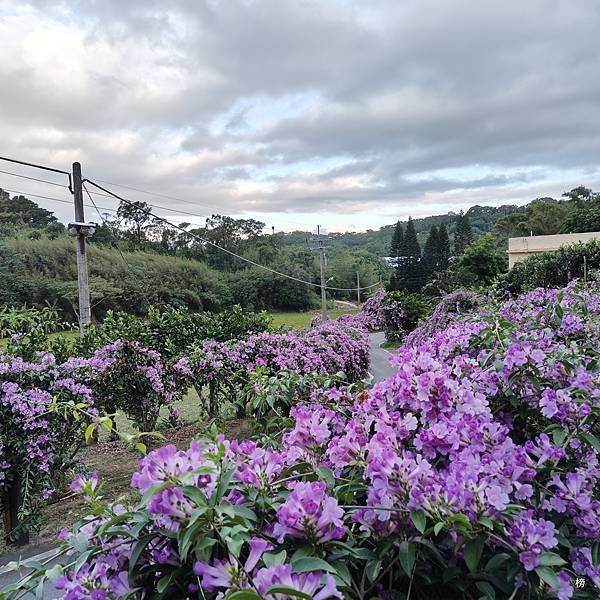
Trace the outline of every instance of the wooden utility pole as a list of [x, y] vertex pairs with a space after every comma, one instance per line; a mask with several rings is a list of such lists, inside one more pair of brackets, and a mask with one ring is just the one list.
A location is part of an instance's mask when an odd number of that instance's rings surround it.
[[320, 261], [320, 269], [321, 291], [321, 311], [323, 319], [327, 319], [326, 294], [325, 264], [324, 246], [320, 236], [320, 227], [318, 224], [317, 229], [317, 233], [319, 241]]
[[359, 271], [356, 272], [357, 280], [357, 300], [359, 307], [361, 302], [360, 291], [360, 276]]
[[[80, 332], [83, 334], [87, 325], [91, 322], [91, 313], [88, 274], [86, 247], [86, 242], [84, 233], [81, 229], [76, 227], [77, 231], [76, 241], [77, 247], [78, 294], [79, 300], [79, 316]], [[74, 162], [72, 166], [74, 199], [75, 217], [76, 224], [85, 224], [84, 212], [81, 167], [80, 162]]]

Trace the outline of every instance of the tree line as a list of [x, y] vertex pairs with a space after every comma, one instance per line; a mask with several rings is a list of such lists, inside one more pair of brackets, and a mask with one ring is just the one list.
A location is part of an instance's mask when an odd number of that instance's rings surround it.
[[507, 269], [506, 244], [507, 237], [600, 231], [600, 194], [581, 186], [563, 194], [560, 200], [549, 198], [539, 198], [516, 210], [501, 215], [489, 232], [476, 236], [468, 213], [461, 212], [453, 221], [453, 239], [451, 243], [446, 221], [431, 226], [422, 248], [418, 241], [414, 221], [409, 217], [405, 227], [398, 221], [394, 228], [389, 249], [394, 269], [388, 289], [410, 292], [424, 291], [434, 293], [448, 290], [461, 286], [487, 286]]
[[[318, 255], [306, 246], [289, 246], [281, 234], [264, 233], [265, 224], [255, 219], [239, 219], [214, 213], [202, 226], [182, 223], [176, 228], [153, 216], [151, 206], [142, 202], [122, 203], [114, 214], [104, 214], [93, 236], [89, 238], [89, 264], [92, 301], [96, 318], [100, 318], [110, 309], [143, 314], [151, 304], [169, 304], [194, 310], [220, 310], [238, 304], [251, 309], [305, 310], [318, 306], [317, 287], [288, 279], [249, 264], [235, 255], [304, 281], [316, 284], [320, 281]], [[77, 315], [77, 278], [74, 241], [68, 237], [66, 229], [53, 213], [23, 196], [11, 196], [0, 189], [0, 276], [6, 284], [0, 292], [0, 304], [11, 305], [58, 306], [65, 318], [75, 319]], [[330, 286], [355, 289], [357, 276], [364, 287], [388, 279], [388, 268], [383, 260], [368, 252], [335, 250], [328, 257], [328, 274]], [[331, 293], [329, 298], [356, 299], [356, 291]]]

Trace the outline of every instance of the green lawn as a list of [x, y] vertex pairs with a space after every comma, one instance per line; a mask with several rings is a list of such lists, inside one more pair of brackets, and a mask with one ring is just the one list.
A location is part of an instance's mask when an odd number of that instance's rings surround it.
[[[312, 318], [320, 314], [320, 311], [308, 311], [304, 312], [274, 312], [270, 313], [273, 319], [273, 326], [276, 327], [284, 326], [295, 329], [308, 327]], [[330, 318], [336, 318], [345, 314], [354, 313], [358, 312], [357, 310], [345, 309], [334, 309], [326, 311]]]

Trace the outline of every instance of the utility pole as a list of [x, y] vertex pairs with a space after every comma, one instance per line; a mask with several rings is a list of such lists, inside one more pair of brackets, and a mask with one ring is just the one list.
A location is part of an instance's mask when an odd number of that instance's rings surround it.
[[317, 229], [317, 234], [319, 242], [320, 260], [320, 268], [321, 290], [321, 308], [322, 318], [325, 320], [327, 317], [326, 299], [326, 295], [325, 264], [325, 259], [324, 248], [323, 243], [320, 236], [320, 227], [318, 224]]
[[356, 272], [357, 280], [357, 300], [359, 307], [361, 302], [360, 291], [360, 276], [359, 271]]
[[86, 326], [91, 322], [91, 313], [88, 274], [86, 247], [86, 237], [87, 229], [81, 225], [85, 225], [84, 212], [82, 183], [81, 166], [79, 162], [74, 162], [72, 166], [74, 198], [75, 218], [76, 223], [74, 225], [76, 233], [79, 305], [79, 316], [80, 332], [84, 334]]

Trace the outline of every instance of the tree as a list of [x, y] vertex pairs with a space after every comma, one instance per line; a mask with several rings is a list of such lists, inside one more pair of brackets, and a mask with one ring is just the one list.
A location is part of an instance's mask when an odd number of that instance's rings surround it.
[[596, 203], [600, 198], [600, 194], [594, 192], [589, 188], [583, 186], [579, 186], [567, 192], [563, 193], [562, 196], [575, 204], [576, 208], [582, 208], [590, 204]]
[[455, 255], [459, 256], [463, 253], [467, 246], [473, 242], [473, 234], [469, 218], [463, 211], [461, 211], [457, 220], [454, 241]]
[[36, 228], [44, 228], [58, 221], [52, 212], [40, 207], [36, 203], [21, 195], [15, 196], [11, 198], [8, 193], [0, 188], [0, 225], [26, 225]]
[[568, 202], [560, 202], [552, 198], [545, 197], [536, 199], [529, 203], [524, 209], [502, 217], [496, 223], [495, 230], [502, 235], [513, 236], [546, 235], [554, 234], [559, 232], [568, 211]]
[[439, 269], [439, 234], [438, 229], [434, 224], [431, 228], [423, 250], [423, 257], [421, 262], [424, 279], [428, 280], [433, 273], [435, 271]]
[[132, 234], [135, 240], [139, 244], [145, 240], [145, 230], [154, 223], [154, 218], [150, 213], [152, 208], [146, 203], [139, 200], [134, 202], [121, 202], [117, 211], [117, 215], [124, 223], [129, 225]]
[[[242, 267], [241, 262], [212, 244], [238, 254], [243, 254], [244, 248], [257, 240], [264, 228], [264, 223], [253, 219], [237, 219], [223, 215], [215, 214], [206, 220], [206, 226], [192, 231], [203, 239], [213, 243], [201, 244], [202, 249], [210, 265], [221, 270], [231, 270], [235, 267]], [[194, 246], [199, 245], [195, 242]]]
[[397, 290], [416, 291], [420, 290], [424, 282], [423, 273], [421, 262], [421, 250], [417, 238], [415, 227], [411, 217], [409, 217], [404, 234], [403, 244], [400, 250], [399, 260], [393, 277], [391, 283], [391, 288]]
[[448, 268], [450, 255], [451, 254], [449, 237], [446, 225], [443, 222], [438, 229], [438, 246], [437, 250], [438, 260], [438, 269], [441, 271]]
[[571, 199], [570, 202], [574, 203], [575, 207], [565, 218], [560, 231], [564, 233], [589, 232], [600, 231], [600, 194], [581, 186], [562, 195]]
[[600, 205], [596, 207], [581, 208], [574, 211], [566, 217], [561, 229], [562, 234], [563, 233], [595, 232], [600, 230]]
[[398, 221], [394, 229], [390, 246], [390, 256], [397, 259], [400, 255], [401, 250], [403, 246], [404, 240], [404, 231], [402, 225], [400, 221]]
[[498, 238], [489, 233], [482, 236], [476, 241], [466, 247], [461, 255], [457, 258], [457, 269], [463, 284], [467, 285], [482, 286], [486, 286], [492, 283], [502, 272], [506, 271], [508, 263], [506, 254], [500, 244]]

